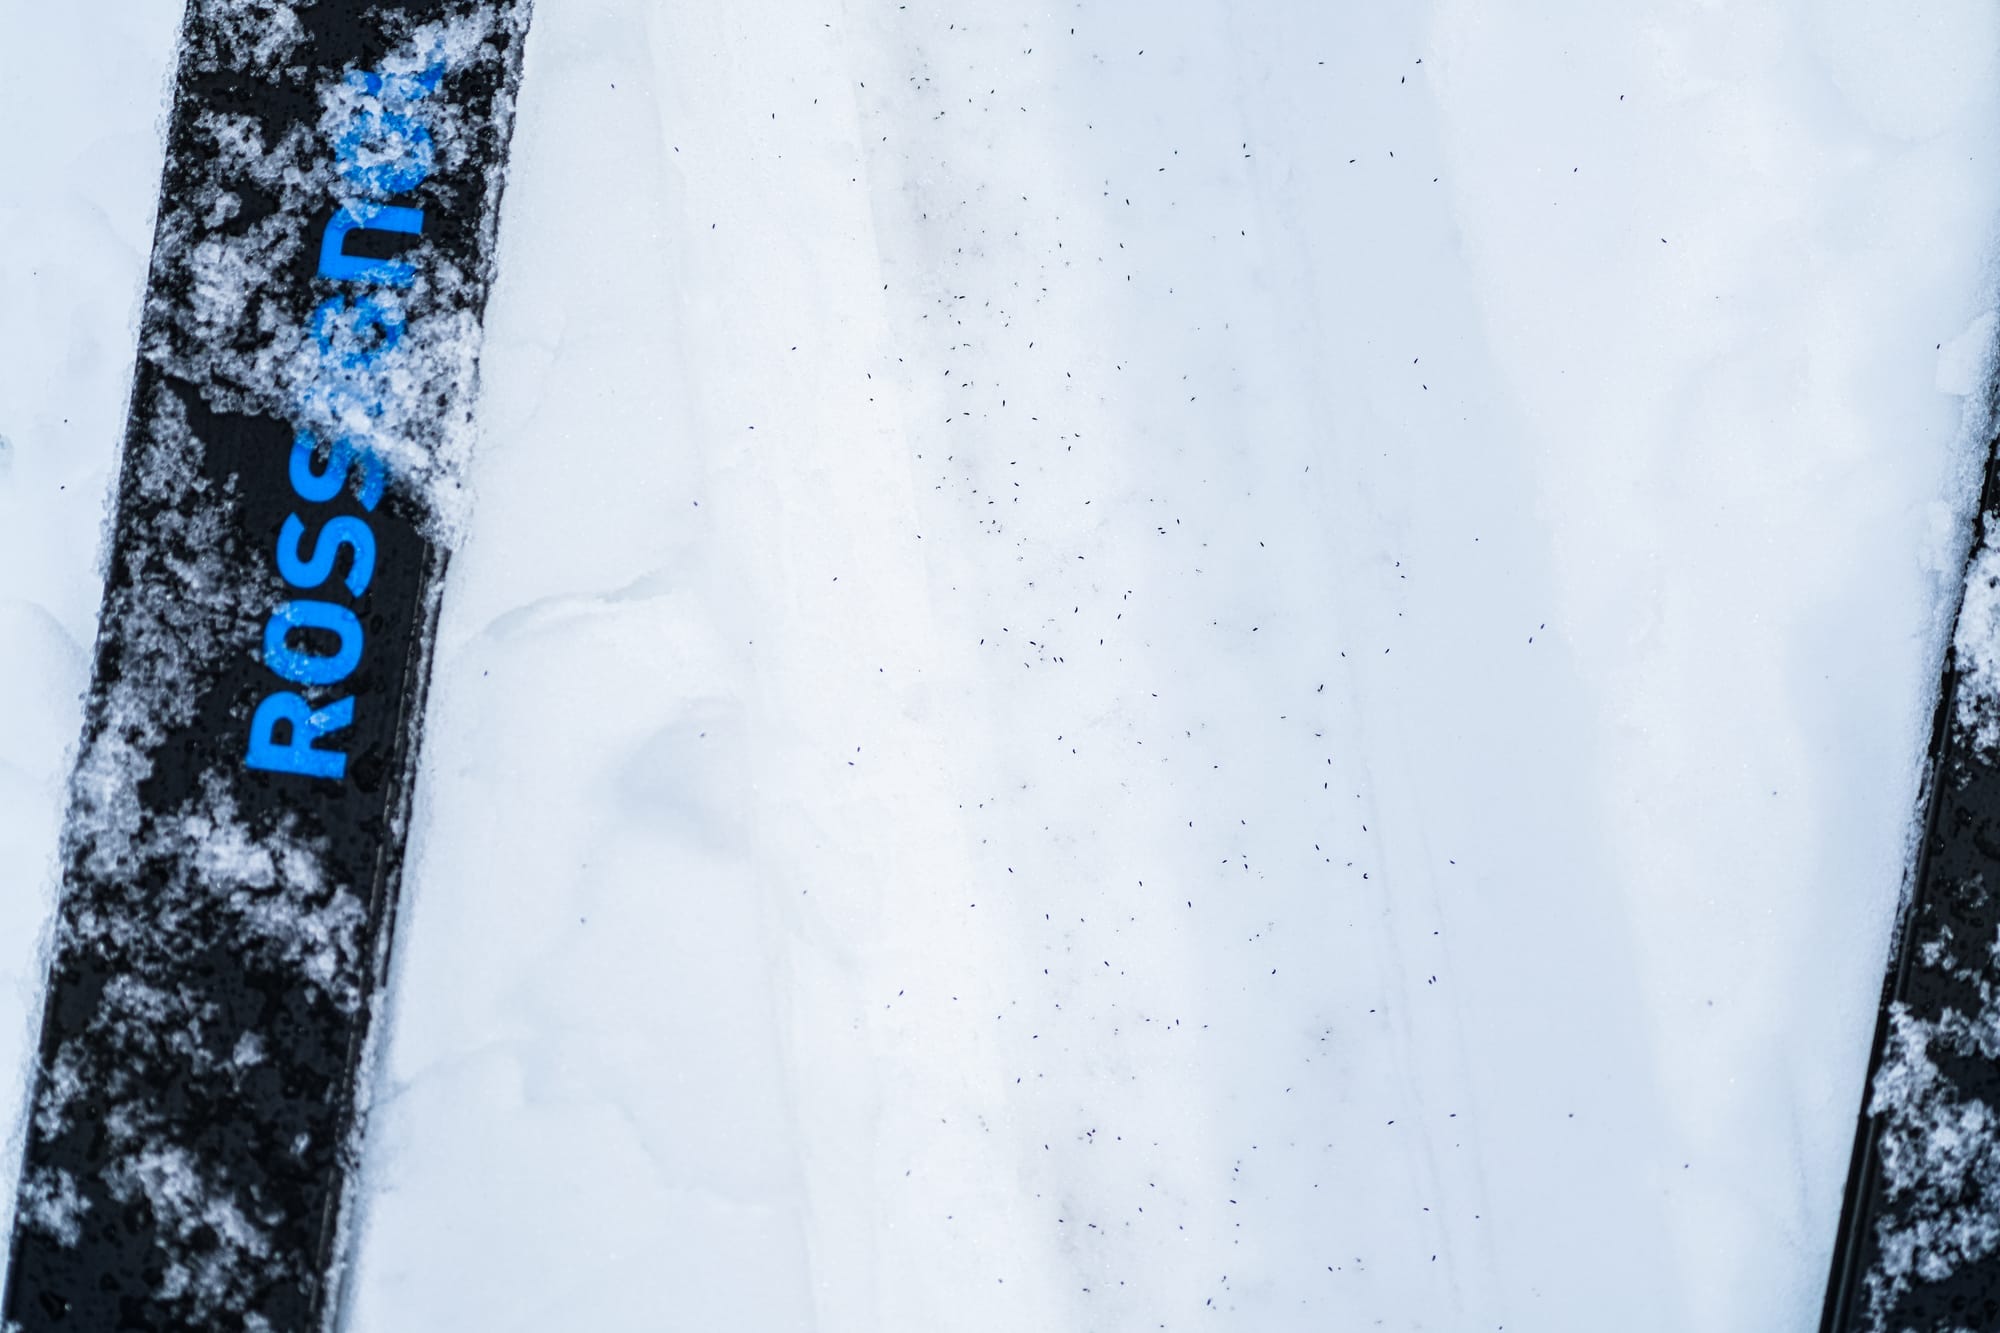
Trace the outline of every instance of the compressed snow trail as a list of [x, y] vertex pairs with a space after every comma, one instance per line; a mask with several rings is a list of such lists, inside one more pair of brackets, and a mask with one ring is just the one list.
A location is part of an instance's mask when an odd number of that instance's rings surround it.
[[1632, 24], [1579, 4], [1546, 15], [1566, 41], [1537, 42], [1508, 10], [1449, 5], [1437, 15], [1444, 100], [1475, 288], [1499, 363], [1546, 451], [1545, 507], [1577, 657], [1605, 725], [1599, 820], [1617, 856], [1616, 889], [1632, 923], [1669, 1137], [1660, 1145], [1653, 1207], [1670, 1227], [1693, 1328], [1814, 1328], [1886, 948], [1912, 827], [1911, 808], [1988, 429], [1978, 413], [1991, 355], [2000, 16], [1971, 5], [1941, 5], [1897, 23], [1870, 6], [1775, 5]]
[[[1808, 32], [1785, 7], [1744, 20], [1776, 55], [1760, 64], [1720, 20], [1508, 25], [1469, 14], [1251, 17], [1201, 5], [1086, 7], [1025, 22], [1010, 6], [737, 8], [723, 15], [600, 3], [545, 11], [531, 58], [492, 329], [475, 532], [453, 577], [423, 815], [353, 1328], [732, 1321], [773, 1328], [1447, 1327], [1805, 1329], [1814, 1321], [1915, 771], [1965, 473], [1956, 379], [1935, 390], [1928, 358], [1979, 313], [1992, 206], [1988, 84], [1901, 73], [1916, 125], [1851, 56], [1853, 9]], [[1969, 14], [1938, 40], [1991, 48]]]
[[[488, 336], [469, 535], [450, 576], [348, 1330], [724, 1327], [825, 1330], [1258, 1329], [1810, 1330], [1816, 1318], [1972, 472], [1961, 416], [1985, 369], [1999, 39], [1970, 3], [1876, 32], [1866, 5], [1765, 4], [1738, 12], [1441, 5], [1368, 15], [1175, 3], [693, 6], [549, 0], [531, 37]], [[37, 128], [0, 191], [0, 677], [23, 706], [0, 713], [7, 1071], [23, 1070], [99, 572], [91, 564], [125, 406], [173, 22], [141, 5], [90, 21], [0, 0], [0, 103]]]

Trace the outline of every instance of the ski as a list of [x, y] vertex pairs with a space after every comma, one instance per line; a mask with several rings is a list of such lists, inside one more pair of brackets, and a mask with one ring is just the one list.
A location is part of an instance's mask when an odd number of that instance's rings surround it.
[[1973, 550], [1935, 716], [1920, 810], [1921, 834], [1891, 951], [1822, 1315], [1821, 1333], [1981, 1333], [2000, 1329], [2000, 451], [1989, 457]]
[[442, 577], [458, 511], [499, 202], [528, 17], [526, 0], [190, 0], [181, 34], [167, 150], [84, 725], [63, 834], [61, 888], [4, 1297], [6, 1328], [19, 1332], [307, 1333], [334, 1322], [371, 1045], [394, 918]]

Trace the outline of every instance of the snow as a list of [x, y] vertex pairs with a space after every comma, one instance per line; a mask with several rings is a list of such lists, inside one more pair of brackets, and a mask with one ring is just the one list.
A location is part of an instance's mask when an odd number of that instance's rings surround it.
[[1962, 675], [1956, 703], [1957, 720], [1981, 750], [1989, 750], [2000, 742], [2000, 551], [1995, 545], [1997, 534], [1990, 532], [1968, 566], [1964, 600], [1954, 634], [1954, 663]]
[[[1870, 1111], [1886, 1118], [1881, 1144], [1885, 1187], [1891, 1199], [1910, 1198], [1910, 1225], [1893, 1225], [1886, 1217], [1879, 1226], [1884, 1258], [1879, 1271], [1869, 1274], [1868, 1305], [1875, 1329], [1883, 1330], [1894, 1299], [1907, 1289], [1912, 1277], [1936, 1282], [1963, 1268], [1987, 1261], [2000, 1247], [2000, 1220], [1987, 1202], [2000, 1187], [2000, 1124], [1989, 1104], [1960, 1096], [1940, 1073], [1931, 1051], [1933, 1041], [1954, 1058], [2000, 1059], [2000, 1038], [1990, 986], [1981, 986], [1982, 1013], [1974, 1019], [1953, 1011], [1942, 1020], [1926, 1024], [1899, 1006], [1893, 1011], [1889, 1051], [1872, 1089]], [[1976, 982], [1977, 972], [1968, 968], [1965, 975]]]
[[[540, 7], [528, 58], [374, 1105], [348, 1330], [721, 1327], [863, 1330], [1188, 1327], [1808, 1330], [1815, 1326], [1938, 668], [1947, 644], [1986, 420], [2000, 19], [1973, 3], [1926, 4], [1914, 20], [1860, 4], [1335, 6], [656, 4], [578, 0]], [[174, 16], [131, 3], [89, 18], [4, 3], [0, 105], [21, 135], [0, 198], [0, 731], [0, 1063], [19, 1108], [101, 572], [96, 566], [139, 314]], [[1921, 1107], [1927, 1033], [1904, 1033], [1879, 1097]], [[38, 1208], [63, 1226], [62, 1182], [41, 1182]], [[173, 1162], [132, 1182], [172, 1201]]]
[[[366, 449], [427, 498], [427, 532], [445, 546], [455, 542], [463, 522], [462, 471], [472, 443], [463, 411], [439, 414], [437, 403], [469, 404], [475, 379], [476, 324], [460, 295], [471, 277], [440, 258], [421, 267], [403, 292], [376, 292], [367, 302], [346, 303], [301, 325], [288, 287], [268, 275], [303, 261], [309, 227], [326, 204], [359, 196], [381, 168], [370, 131], [392, 116], [425, 132], [432, 160], [462, 160], [480, 127], [445, 99], [427, 97], [426, 71], [444, 68], [456, 73], [498, 61], [494, 14], [482, 11], [415, 27], [377, 63], [373, 91], [360, 70], [320, 90], [323, 112], [317, 127], [300, 126], [269, 144], [262, 123], [251, 115], [203, 111], [197, 121], [196, 136], [210, 147], [213, 168], [161, 221], [161, 255], [172, 289], [192, 292], [191, 319], [156, 320], [144, 353], [165, 371], [200, 388], [212, 409], [275, 416], [322, 439], [344, 438]], [[253, 184], [274, 198], [276, 209], [236, 234], [199, 233], [201, 219], [235, 216], [243, 202], [236, 190]], [[287, 43], [273, 40], [264, 61], [281, 62], [304, 33], [298, 30]], [[337, 163], [327, 149], [353, 135], [353, 163]], [[244, 9], [227, 1], [207, 6], [219, 16]], [[179, 307], [161, 296], [161, 310]]]

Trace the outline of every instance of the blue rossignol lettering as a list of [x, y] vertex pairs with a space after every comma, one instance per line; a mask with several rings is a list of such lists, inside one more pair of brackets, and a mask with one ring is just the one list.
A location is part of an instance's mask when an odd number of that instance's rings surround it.
[[[300, 694], [286, 691], [270, 695], [259, 704], [251, 721], [246, 765], [252, 768], [313, 778], [338, 780], [345, 775], [346, 755], [317, 749], [315, 742], [351, 724], [354, 713], [353, 698], [341, 699], [315, 711]], [[280, 724], [286, 728], [286, 739], [280, 740], [277, 734]]]
[[[438, 150], [421, 103], [441, 86], [446, 70], [441, 56], [419, 73], [350, 72], [344, 86], [361, 95], [347, 124], [334, 134], [335, 172], [345, 189], [321, 239], [317, 276], [328, 281], [404, 290], [417, 282], [418, 266], [409, 260], [368, 258], [347, 253], [350, 237], [359, 230], [419, 238], [426, 222], [422, 209], [386, 202], [416, 189], [435, 170]], [[383, 293], [331, 295], [314, 309], [306, 328], [326, 374], [304, 391], [296, 410], [305, 420], [346, 420], [353, 411], [373, 419], [382, 413], [381, 391], [365, 374], [400, 344], [407, 320], [399, 297]], [[361, 664], [366, 640], [356, 612], [327, 600], [292, 600], [275, 609], [265, 628], [262, 659], [274, 675], [293, 685], [320, 689], [346, 680]], [[318, 745], [354, 723], [356, 700], [350, 696], [317, 708], [296, 690], [279, 690], [260, 701], [251, 719], [245, 763], [252, 768], [319, 779], [340, 780], [346, 773], [346, 755]], [[291, 587], [311, 591], [327, 584], [343, 550], [351, 555], [342, 585], [355, 599], [365, 595], [375, 570], [378, 544], [366, 518], [336, 515], [310, 536], [309, 517], [293, 512], [281, 527], [274, 550], [278, 572]], [[351, 486], [362, 509], [374, 512], [386, 492], [386, 468], [373, 451], [342, 437], [323, 442], [300, 425], [288, 461], [290, 484], [300, 499], [314, 505], [332, 502]], [[319, 653], [330, 637], [333, 652]]]
[[430, 173], [435, 163], [435, 147], [428, 129], [415, 117], [385, 108], [367, 108], [358, 113], [351, 125], [336, 139], [336, 173], [363, 196], [384, 197], [414, 190]]
[[365, 521], [353, 516], [336, 516], [326, 524], [315, 541], [310, 556], [301, 555], [300, 544], [306, 537], [305, 522], [295, 513], [288, 516], [281, 529], [277, 546], [277, 563], [281, 574], [291, 586], [303, 589], [317, 588], [329, 578], [341, 547], [352, 549], [352, 561], [344, 583], [352, 595], [359, 597], [366, 589], [374, 569], [376, 545], [373, 533]]
[[309, 324], [323, 361], [342, 369], [364, 370], [399, 344], [407, 319], [401, 307], [366, 295], [352, 302], [344, 295], [329, 298], [316, 309]]
[[414, 264], [400, 260], [372, 260], [345, 254], [346, 239], [355, 230], [375, 230], [404, 235], [421, 235], [424, 217], [421, 209], [351, 201], [340, 207], [329, 221], [321, 245], [318, 275], [329, 280], [369, 282], [399, 288], [413, 286], [418, 272]]
[[336, 441], [330, 448], [326, 469], [322, 472], [315, 469], [316, 439], [309, 431], [297, 432], [290, 459], [289, 474], [294, 491], [303, 499], [318, 503], [332, 500], [346, 484], [350, 465], [359, 463], [361, 471], [357, 497], [364, 509], [374, 510], [382, 498], [386, 483], [385, 468], [373, 454], [356, 449], [345, 440]]
[[[281, 604], [271, 615], [264, 633], [264, 662], [275, 674], [296, 685], [325, 686], [339, 683], [352, 673], [361, 660], [364, 643], [363, 628], [352, 610], [325, 601], [300, 599]], [[294, 639], [311, 642], [309, 631], [320, 631], [334, 635], [339, 646], [331, 655], [319, 654], [294, 644]]]

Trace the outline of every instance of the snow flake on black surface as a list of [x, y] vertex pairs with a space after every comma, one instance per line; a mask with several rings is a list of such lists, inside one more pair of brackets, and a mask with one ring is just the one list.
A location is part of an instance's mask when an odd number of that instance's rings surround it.
[[[361, 367], [328, 360], [321, 343], [331, 340], [337, 352], [357, 336], [352, 328], [315, 320], [287, 275], [318, 260], [313, 247], [334, 207], [359, 193], [332, 151], [343, 135], [363, 135], [354, 155], [363, 173], [375, 166], [366, 133], [411, 117], [420, 99], [425, 160], [448, 165], [477, 159], [491, 125], [447, 100], [416, 96], [422, 80], [501, 65], [506, 23], [482, 5], [448, 19], [412, 26], [393, 52], [372, 64], [373, 85], [358, 70], [320, 87], [318, 122], [280, 124], [247, 112], [204, 108], [191, 125], [202, 152], [192, 160], [193, 178], [162, 207], [141, 351], [160, 370], [195, 387], [213, 411], [279, 417], [322, 438], [345, 437], [383, 459], [398, 482], [424, 496], [426, 537], [448, 546], [463, 527], [461, 472], [471, 447], [471, 405], [476, 377], [477, 317], [467, 296], [488, 280], [427, 245], [408, 288], [379, 296], [402, 320], [400, 336]], [[441, 170], [428, 179], [433, 211], [486, 220], [477, 252], [487, 255], [500, 173], [473, 173], [470, 198]], [[498, 113], [512, 115], [504, 94]]]
[[[1986, 1102], [1970, 1095], [1939, 1070], [1938, 1059], [2000, 1059], [2000, 1007], [1994, 1006], [1990, 984], [1975, 969], [1964, 969], [1961, 978], [1978, 986], [1984, 1004], [1974, 1015], [1951, 1009], [1934, 1022], [1915, 1018], [1907, 1006], [1897, 1005], [1892, 1013], [1889, 1051], [1874, 1083], [1871, 1113], [1884, 1118], [1880, 1145], [1886, 1194], [1891, 1206], [1875, 1223], [1881, 1257], [1867, 1278], [1870, 1314], [1876, 1333], [1889, 1333], [1894, 1306], [1916, 1280], [1938, 1284], [1968, 1266], [1988, 1261], [2000, 1246], [2000, 1153], [2000, 1119]], [[1949, 943], [1940, 939], [1931, 943], [1942, 951]]]
[[1953, 645], [1954, 662], [1960, 674], [1955, 704], [1957, 724], [1967, 732], [1980, 752], [1991, 752], [2000, 747], [2000, 548], [1991, 529], [1968, 568], [1964, 597]]

